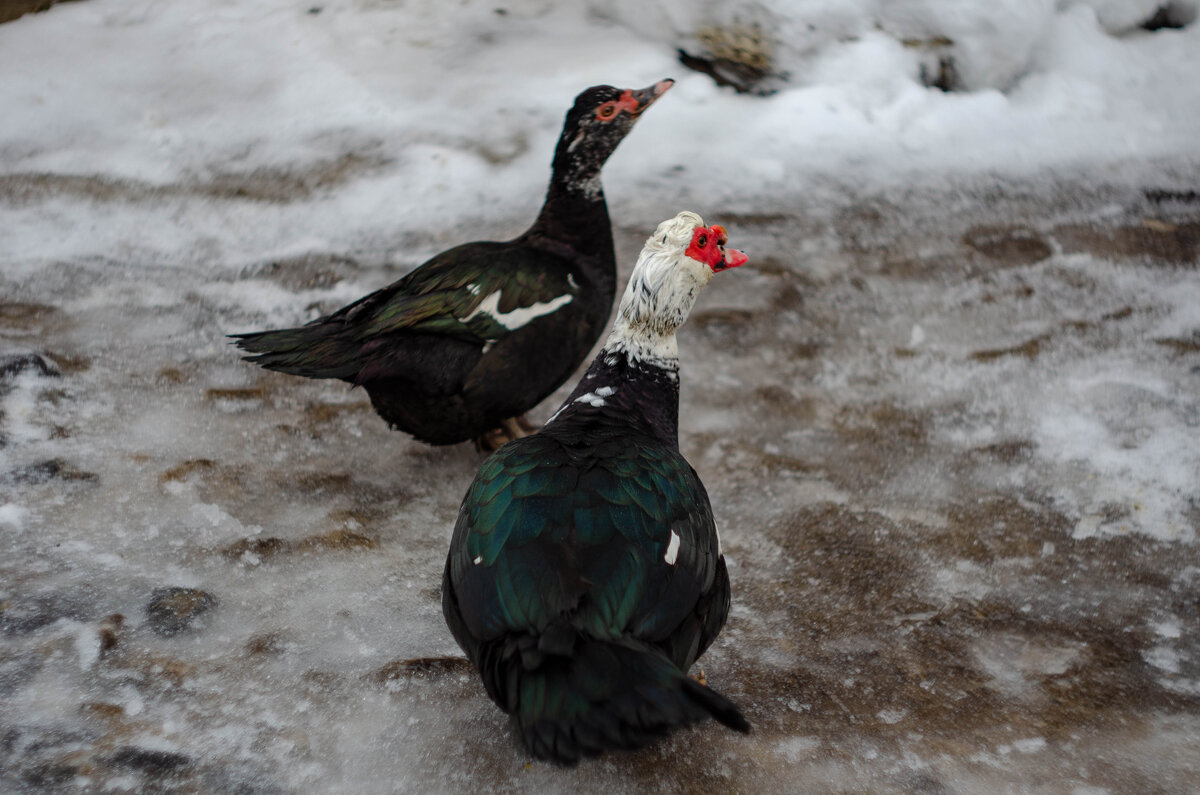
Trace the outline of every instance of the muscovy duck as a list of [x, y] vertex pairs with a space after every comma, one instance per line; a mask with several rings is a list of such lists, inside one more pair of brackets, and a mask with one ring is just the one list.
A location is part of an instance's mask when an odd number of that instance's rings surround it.
[[553, 160], [553, 170], [544, 205], [534, 224], [521, 236], [506, 242], [481, 241], [463, 244], [440, 253], [393, 284], [302, 327], [232, 335], [249, 360], [271, 370], [313, 378], [337, 378], [365, 388], [377, 413], [392, 426], [433, 445], [454, 444], [502, 428], [507, 437], [522, 437], [527, 427], [516, 421], [571, 376], [595, 343], [607, 322], [615, 293], [616, 273], [611, 225], [600, 180], [601, 168], [641, 114], [674, 83], [668, 78], [639, 91], [597, 85], [579, 94], [566, 118]]
[[538, 433], [507, 443], [483, 462], [466, 495], [457, 518], [443, 580], [443, 611], [453, 636], [479, 671], [489, 697], [509, 714], [516, 734], [532, 755], [566, 765], [608, 749], [638, 747], [675, 728], [711, 717], [734, 729], [748, 732], [749, 726], [734, 703], [686, 674], [723, 627], [730, 605], [729, 582], [709, 499], [699, 477], [677, 449], [678, 357], [675, 331], [686, 319], [698, 293], [718, 271], [744, 264], [745, 254], [725, 247], [726, 233], [720, 226], [705, 226], [698, 214], [683, 212], [660, 225], [646, 243], [623, 296], [612, 333], [571, 396]]

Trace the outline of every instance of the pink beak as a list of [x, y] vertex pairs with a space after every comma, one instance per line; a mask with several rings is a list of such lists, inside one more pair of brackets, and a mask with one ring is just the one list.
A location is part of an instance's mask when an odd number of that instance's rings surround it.
[[740, 250], [732, 249], [726, 249], [724, 259], [713, 268], [713, 272], [718, 272], [728, 269], [738, 267], [744, 264], [748, 261], [748, 256]]

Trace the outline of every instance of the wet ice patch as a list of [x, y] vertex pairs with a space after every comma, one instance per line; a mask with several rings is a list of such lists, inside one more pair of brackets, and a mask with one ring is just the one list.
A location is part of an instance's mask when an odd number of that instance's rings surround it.
[[1167, 620], [1152, 622], [1150, 627], [1159, 635], [1164, 638], [1171, 639], [1176, 639], [1180, 637], [1181, 633], [1181, 626], [1179, 620], [1175, 618], [1171, 618]]
[[5, 503], [0, 506], [0, 525], [6, 526], [15, 530], [21, 530], [30, 514], [30, 510], [17, 503]]
[[74, 638], [74, 647], [78, 656], [80, 668], [85, 670], [91, 668], [99, 658], [100, 650], [100, 639], [94, 626], [82, 624], [76, 624], [72, 627]]
[[1014, 752], [1024, 754], [1035, 753], [1044, 750], [1047, 745], [1045, 738], [1036, 737], [1038, 738], [1026, 738], [1015, 741], [1011, 744], [999, 746], [996, 750], [1002, 755]]
[[1048, 389], [1036, 424], [1038, 452], [1062, 465], [1080, 466], [1089, 476], [1058, 487], [1078, 494], [1087, 506], [1080, 516], [1074, 534], [1077, 539], [1105, 533], [1139, 532], [1166, 540], [1189, 540], [1195, 533], [1186, 517], [1194, 492], [1196, 471], [1200, 471], [1200, 424], [1196, 423], [1195, 408], [1180, 387], [1145, 371], [1138, 363], [1113, 361], [1098, 372], [1095, 364], [1071, 370]]
[[1167, 674], [1178, 674], [1180, 670], [1180, 654], [1171, 646], [1160, 645], [1153, 647], [1142, 654], [1147, 663]]
[[43, 407], [39, 405], [39, 392], [46, 387], [51, 379], [32, 371], [27, 370], [12, 378], [6, 379], [0, 392], [0, 430], [11, 444], [19, 445], [48, 440], [53, 430], [45, 421]]
[[982, 638], [973, 645], [973, 652], [976, 660], [991, 678], [990, 686], [1009, 697], [1031, 699], [1041, 695], [1041, 682], [1047, 677], [1064, 674], [1077, 660], [1083, 647], [1078, 643], [1026, 637], [1014, 634], [992, 634]]
[[818, 737], [810, 736], [795, 736], [780, 740], [775, 747], [776, 752], [785, 757], [790, 764], [797, 764], [815, 757], [821, 746], [821, 741]]

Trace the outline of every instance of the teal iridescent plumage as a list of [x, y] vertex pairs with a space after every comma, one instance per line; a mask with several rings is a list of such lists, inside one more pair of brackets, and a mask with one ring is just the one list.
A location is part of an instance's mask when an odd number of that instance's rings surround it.
[[[455, 540], [464, 561], [488, 571], [504, 555], [538, 540], [572, 545], [582, 552], [571, 574], [591, 583], [590, 600], [593, 605], [625, 604], [647, 592], [645, 580], [658, 570], [665, 575], [675, 570], [664, 559], [673, 531], [712, 524], [711, 514], [698, 479], [677, 451], [643, 444], [623, 445], [621, 458], [589, 461], [581, 468], [576, 454], [552, 436], [538, 435], [508, 446], [485, 462], [465, 498]], [[539, 601], [539, 574], [511, 587], [528, 589], [533, 596], [521, 602], [534, 610], [514, 625], [529, 631], [542, 631], [556, 616], [557, 602]], [[712, 584], [717, 548], [701, 538], [689, 539], [685, 553], [697, 555], [697, 577], [705, 584]], [[602, 621], [587, 606], [581, 613], [580, 622], [606, 635], [619, 635], [628, 617], [628, 610]], [[627, 556], [621, 564], [638, 566], [615, 581], [605, 567], [614, 563], [597, 550], [617, 543]], [[682, 616], [667, 616], [676, 624], [643, 626], [644, 632], [655, 637], [674, 628]], [[482, 605], [484, 613], [467, 621], [491, 622], [486, 610], [503, 610], [508, 601]], [[491, 573], [496, 580], [509, 569]]]
[[[514, 714], [520, 735], [534, 754], [565, 763], [605, 748], [635, 747], [673, 727], [714, 715], [732, 727], [745, 729], [744, 721], [730, 702], [687, 678], [686, 671], [714, 638], [728, 611], [728, 582], [706, 493], [692, 469], [675, 449], [635, 435], [624, 440], [615, 457], [593, 458], [587, 438], [561, 437], [552, 429], [508, 444], [483, 463], [463, 502], [447, 564], [444, 604], [453, 632], [476, 663], [499, 656], [505, 660], [498, 670], [480, 666], [488, 691], [501, 707]], [[556, 634], [566, 644], [566, 655], [546, 649], [545, 637]], [[620, 644], [615, 651], [599, 642]]]

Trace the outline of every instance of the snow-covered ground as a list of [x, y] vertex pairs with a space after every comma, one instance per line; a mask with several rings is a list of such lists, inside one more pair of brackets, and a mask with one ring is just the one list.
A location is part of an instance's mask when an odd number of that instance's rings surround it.
[[[252, 791], [570, 790], [1185, 791], [1200, 777], [1200, 129], [1200, 24], [1148, 32], [1139, 26], [1159, 10], [1179, 24], [1195, 21], [1196, 3], [921, 0], [821, 2], [550, 2], [88, 0], [0, 26], [0, 789]], [[684, 331], [681, 445], [708, 485], [730, 561], [735, 603], [727, 630], [702, 661], [710, 683], [742, 704], [756, 731], [744, 738], [706, 724], [640, 753], [612, 755], [570, 771], [525, 762], [472, 673], [458, 664], [437, 596], [454, 513], [480, 457], [468, 446], [432, 450], [386, 430], [359, 391], [264, 372], [241, 362], [223, 335], [304, 321], [387, 283], [451, 243], [519, 233], [539, 207], [561, 118], [577, 91], [599, 82], [641, 88], [669, 75], [679, 82], [641, 121], [604, 170], [623, 276], [655, 224], [685, 207], [723, 224], [752, 263], [713, 282]], [[675, 52], [719, 54], [754, 41], [776, 94], [739, 94], [679, 65]], [[944, 93], [921, 82], [949, 62], [961, 90]]]

